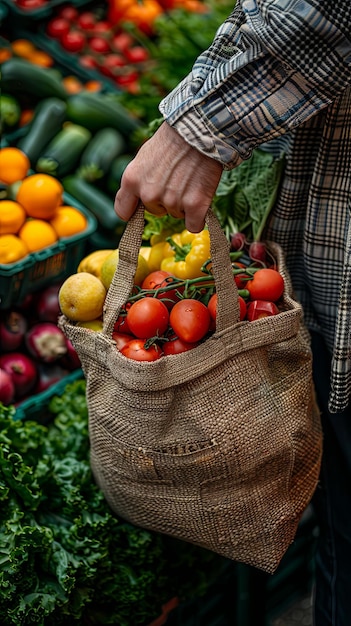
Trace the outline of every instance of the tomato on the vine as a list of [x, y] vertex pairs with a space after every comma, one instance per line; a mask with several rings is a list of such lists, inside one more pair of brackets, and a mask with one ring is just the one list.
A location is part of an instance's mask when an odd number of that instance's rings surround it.
[[163, 344], [163, 349], [164, 355], [172, 355], [179, 354], [192, 349], [199, 345], [199, 342], [194, 342], [190, 343], [183, 340], [177, 337], [171, 339]]
[[[211, 317], [214, 321], [216, 320], [217, 310], [217, 295], [216, 293], [211, 296], [211, 297], [208, 303], [208, 307]], [[240, 295], [238, 296], [240, 315], [240, 321], [244, 320], [246, 315], [247, 306], [245, 300]]]
[[246, 288], [249, 292], [250, 296], [250, 300], [266, 300], [274, 302], [280, 299], [284, 291], [284, 280], [280, 273], [277, 270], [269, 268], [258, 269], [253, 275], [253, 278], [246, 283]]
[[77, 30], [71, 30], [63, 35], [60, 40], [60, 41], [65, 50], [72, 52], [79, 52], [83, 50], [85, 46], [86, 42], [85, 35]]
[[198, 300], [185, 298], [175, 304], [171, 310], [170, 315], [170, 324], [173, 330], [178, 337], [183, 340], [191, 343], [200, 341], [207, 333], [210, 328], [211, 317], [207, 306]]
[[153, 343], [149, 346], [147, 346], [147, 340], [143, 339], [133, 338], [121, 348], [121, 353], [128, 358], [138, 361], [148, 361], [150, 362], [155, 361], [160, 358], [163, 354], [162, 349], [157, 344]]
[[58, 17], [50, 20], [47, 26], [46, 33], [51, 37], [60, 39], [62, 36], [67, 34], [71, 28], [70, 23], [68, 20], [62, 17]]
[[159, 290], [155, 297], [163, 301], [166, 306], [170, 310], [177, 301], [179, 301], [183, 288], [168, 289], [163, 292], [163, 288], [169, 287], [174, 282], [178, 282], [174, 276], [168, 272], [163, 270], [156, 270], [147, 275], [141, 286], [143, 290]]
[[145, 297], [134, 302], [129, 309], [127, 315], [127, 322], [130, 330], [137, 338], [146, 339], [163, 335], [167, 329], [169, 324], [169, 313], [167, 308], [162, 301], [151, 297]]

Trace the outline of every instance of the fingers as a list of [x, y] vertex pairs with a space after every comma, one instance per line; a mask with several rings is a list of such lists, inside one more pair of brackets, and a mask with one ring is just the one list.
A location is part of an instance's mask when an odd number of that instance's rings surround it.
[[124, 190], [125, 189], [121, 187], [117, 192], [115, 198], [114, 205], [114, 209], [117, 214], [122, 220], [127, 221], [130, 219], [136, 210], [139, 203], [139, 198], [133, 194]]

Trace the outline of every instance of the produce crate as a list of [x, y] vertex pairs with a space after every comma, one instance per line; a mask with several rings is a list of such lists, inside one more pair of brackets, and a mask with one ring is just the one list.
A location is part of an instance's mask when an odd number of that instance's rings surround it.
[[49, 401], [55, 396], [61, 396], [66, 386], [71, 383], [79, 379], [83, 378], [83, 373], [80, 368], [63, 377], [59, 382], [53, 384], [48, 389], [21, 402], [16, 405], [16, 412], [14, 416], [14, 420], [28, 419], [37, 421], [44, 424], [53, 419], [49, 409]]
[[62, 238], [56, 243], [37, 252], [31, 253], [18, 262], [0, 266], [0, 309], [5, 309], [22, 303], [28, 295], [40, 290], [53, 283], [63, 280], [76, 271], [78, 265], [85, 253], [89, 239], [97, 227], [97, 222], [94, 216], [89, 212], [75, 199], [65, 193], [63, 197], [65, 204], [73, 206], [80, 210], [87, 217], [87, 229], [69, 238]]

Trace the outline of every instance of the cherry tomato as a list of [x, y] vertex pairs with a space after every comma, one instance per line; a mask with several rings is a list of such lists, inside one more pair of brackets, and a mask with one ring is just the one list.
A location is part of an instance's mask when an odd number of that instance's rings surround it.
[[252, 280], [247, 281], [246, 288], [249, 292], [250, 296], [250, 300], [266, 300], [276, 302], [283, 295], [284, 289], [284, 279], [277, 270], [266, 268], [262, 268], [255, 272]]
[[62, 7], [59, 11], [59, 16], [64, 18], [72, 22], [74, 22], [78, 17], [79, 13], [77, 9], [73, 6], [69, 5], [68, 6]]
[[62, 18], [58, 17], [49, 21], [47, 28], [47, 34], [51, 37], [60, 39], [63, 35], [68, 33], [71, 27], [69, 20]]
[[30, 11], [30, 10], [34, 10], [42, 7], [46, 5], [47, 1], [48, 0], [17, 0], [16, 4], [19, 8]]
[[[208, 303], [208, 307], [211, 317], [214, 321], [216, 320], [217, 308], [217, 295], [216, 293], [211, 296], [211, 297]], [[240, 296], [238, 296], [240, 313], [240, 319], [241, 321], [245, 319], [247, 307], [245, 300]]]
[[128, 358], [138, 361], [154, 361], [158, 359], [163, 355], [163, 351], [158, 345], [153, 343], [148, 347], [145, 346], [147, 340], [135, 338], [136, 339], [132, 339], [121, 348], [121, 353]]
[[80, 52], [84, 48], [86, 43], [86, 39], [84, 34], [76, 30], [72, 30], [67, 33], [63, 34], [60, 40], [62, 45], [65, 50], [72, 52]]
[[76, 22], [79, 27], [85, 30], [91, 30], [95, 27], [97, 19], [94, 13], [90, 11], [85, 11], [78, 15]]
[[246, 316], [247, 320], [252, 321], [260, 319], [269, 316], [275, 315], [279, 313], [279, 310], [275, 303], [270, 301], [264, 300], [253, 300], [248, 304]]
[[175, 339], [171, 339], [163, 344], [163, 349], [164, 355], [172, 355], [181, 353], [192, 349], [199, 345], [199, 342], [186, 342], [178, 337], [173, 338]]
[[177, 282], [177, 279], [173, 275], [166, 271], [162, 270], [155, 270], [148, 275], [144, 280], [141, 287], [146, 290], [159, 290], [156, 296], [157, 298], [162, 300], [169, 310], [171, 309], [176, 302], [180, 300], [180, 295], [184, 289], [182, 287], [163, 291], [162, 288], [171, 286], [172, 282]]
[[103, 37], [97, 36], [95, 36], [90, 39], [89, 40], [89, 47], [91, 51], [101, 54], [106, 54], [111, 51], [110, 50], [110, 45], [108, 41]]
[[134, 40], [130, 34], [122, 31], [113, 36], [112, 43], [112, 47], [118, 51], [124, 54], [129, 49], [127, 48], [131, 47], [134, 42]]
[[200, 341], [207, 333], [210, 327], [211, 317], [207, 306], [198, 300], [185, 298], [176, 303], [173, 307], [170, 313], [170, 324], [176, 335], [183, 340], [191, 343]]
[[142, 46], [134, 46], [124, 51], [129, 62], [134, 63], [141, 63], [147, 61], [149, 58], [149, 54], [147, 50]]
[[95, 70], [98, 66], [98, 62], [96, 58], [94, 56], [86, 54], [87, 55], [79, 55], [79, 60], [78, 58], [79, 64], [83, 67], [87, 69], [93, 69]]
[[105, 56], [99, 66], [101, 73], [107, 76], [112, 77], [120, 70], [120, 68], [124, 66], [126, 62], [123, 56], [115, 53], [112, 53]]
[[146, 339], [157, 336], [162, 336], [168, 328], [169, 320], [169, 313], [167, 308], [161, 300], [154, 298], [145, 297], [133, 303], [127, 313], [127, 321], [129, 328], [134, 335], [139, 338]]
[[112, 334], [112, 338], [116, 343], [118, 350], [121, 350], [131, 339], [132, 338], [130, 334], [123, 333], [119, 332], [113, 332]]

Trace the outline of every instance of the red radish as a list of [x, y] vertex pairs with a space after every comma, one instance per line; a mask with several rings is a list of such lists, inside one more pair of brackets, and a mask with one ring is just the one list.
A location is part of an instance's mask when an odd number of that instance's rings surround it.
[[35, 384], [37, 376], [37, 372], [36, 367], [32, 359], [26, 355], [20, 352], [14, 352], [12, 353], [0, 356], [0, 367], [7, 372], [10, 376], [15, 389], [15, 398], [19, 398], [24, 396], [32, 390]]
[[246, 237], [245, 237], [244, 233], [238, 232], [232, 234], [230, 239], [231, 249], [235, 251], [239, 251], [243, 249], [247, 243]]
[[22, 344], [28, 325], [26, 319], [19, 311], [11, 310], [5, 314], [5, 318], [0, 321], [0, 343], [2, 351], [7, 352], [17, 350]]
[[267, 252], [265, 242], [255, 241], [250, 244], [249, 249], [249, 255], [251, 259], [251, 260], [260, 262], [264, 265], [266, 263], [267, 257]]
[[53, 362], [64, 356], [67, 352], [66, 338], [62, 331], [53, 322], [42, 322], [34, 325], [26, 332], [25, 339], [25, 344], [31, 356], [46, 363]]
[[34, 393], [40, 393], [44, 391], [50, 387], [64, 378], [70, 372], [57, 364], [50, 364], [40, 363], [37, 368], [38, 374], [38, 378], [37, 383], [34, 389]]
[[66, 353], [60, 361], [60, 364], [71, 371], [77, 369], [81, 367], [81, 363], [77, 353], [70, 340], [65, 337], [66, 345]]
[[40, 321], [51, 322], [56, 324], [59, 316], [61, 313], [58, 295], [61, 285], [51, 285], [40, 293], [37, 301], [36, 302], [36, 310], [37, 316]]
[[0, 369], [0, 402], [6, 406], [10, 405], [14, 400], [15, 392], [15, 388], [10, 374], [3, 369]]

